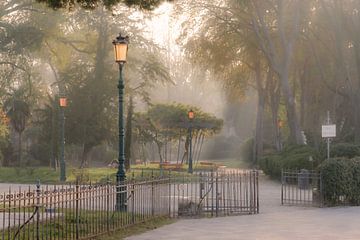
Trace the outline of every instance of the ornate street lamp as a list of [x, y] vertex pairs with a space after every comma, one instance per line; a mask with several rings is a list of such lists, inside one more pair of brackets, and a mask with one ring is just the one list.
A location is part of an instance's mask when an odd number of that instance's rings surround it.
[[65, 97], [61, 97], [59, 98], [60, 112], [60, 121], [61, 127], [60, 125], [61, 132], [61, 136], [60, 134], [61, 140], [60, 138], [61, 143], [60, 156], [60, 180], [61, 182], [65, 182], [66, 180], [66, 167], [64, 154], [65, 142], [65, 109], [67, 106], [67, 98]]
[[190, 123], [189, 126], [189, 158], [189, 162], [188, 173], [193, 173], [193, 167], [192, 150], [192, 128], [193, 120], [195, 116], [194, 112], [191, 109], [188, 113], [188, 118]]
[[126, 211], [127, 209], [126, 200], [127, 196], [126, 187], [123, 182], [126, 180], [125, 168], [124, 163], [125, 163], [125, 159], [124, 142], [125, 138], [123, 109], [124, 95], [124, 87], [123, 72], [123, 68], [126, 62], [129, 39], [128, 35], [124, 37], [120, 33], [118, 37], [112, 42], [114, 46], [115, 60], [119, 67], [119, 79], [118, 83], [119, 97], [119, 117], [118, 121], [119, 131], [119, 144], [118, 161], [119, 165], [118, 166], [118, 170], [116, 176], [117, 188], [116, 203], [115, 207], [117, 211]]

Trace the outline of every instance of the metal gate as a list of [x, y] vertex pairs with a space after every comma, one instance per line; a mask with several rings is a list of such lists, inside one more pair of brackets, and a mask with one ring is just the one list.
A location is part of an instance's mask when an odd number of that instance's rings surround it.
[[171, 216], [196, 216], [200, 217], [211, 216], [220, 216], [244, 214], [254, 214], [259, 213], [259, 200], [258, 171], [218, 171], [216, 172], [208, 172], [196, 173], [191, 177], [175, 178], [171, 187], [170, 193], [171, 197]]
[[282, 183], [281, 190], [281, 204], [284, 205], [317, 206], [319, 207], [323, 205], [322, 190], [321, 174], [319, 172], [302, 169], [302, 170], [282, 170], [281, 183]]

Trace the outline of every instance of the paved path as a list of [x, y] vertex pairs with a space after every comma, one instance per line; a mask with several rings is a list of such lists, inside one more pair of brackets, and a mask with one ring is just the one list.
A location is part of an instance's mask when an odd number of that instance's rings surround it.
[[322, 239], [326, 240], [341, 239], [360, 239], [360, 207], [317, 208], [308, 208], [280, 206], [280, 185], [261, 176], [260, 183], [260, 214], [256, 215], [202, 219], [198, 219], [180, 220], [176, 223], [159, 228], [140, 235], [129, 237], [128, 240], [150, 240], [154, 239], [158, 240], [162, 239], [171, 240], [190, 240], [197, 239], [202, 240], [219, 239], [270, 240], [311, 240]]

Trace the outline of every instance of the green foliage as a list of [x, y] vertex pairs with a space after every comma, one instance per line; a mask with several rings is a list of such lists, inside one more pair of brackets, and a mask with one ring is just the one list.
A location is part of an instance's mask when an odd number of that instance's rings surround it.
[[92, 67], [86, 64], [73, 64], [62, 77], [69, 82], [68, 95], [69, 103], [66, 109], [66, 134], [67, 142], [74, 144], [85, 145], [89, 150], [93, 147], [98, 145], [105, 141], [110, 139], [112, 132], [110, 126], [114, 125], [115, 115], [114, 106], [110, 104], [114, 93], [111, 89], [111, 83], [109, 79], [92, 79], [93, 72], [88, 70]]
[[350, 163], [352, 172], [351, 186], [351, 190], [350, 193], [351, 193], [350, 197], [350, 201], [355, 204], [358, 205], [360, 204], [360, 158], [353, 158], [355, 159], [351, 159]]
[[151, 107], [148, 111], [148, 116], [151, 121], [158, 127], [165, 129], [186, 129], [190, 126], [190, 122], [188, 118], [188, 112], [191, 108], [195, 113], [195, 117], [191, 123], [193, 130], [204, 130], [211, 134], [217, 133], [222, 129], [223, 121], [208, 113], [204, 112], [198, 108], [193, 106], [189, 106], [181, 104], [156, 104]]
[[321, 170], [322, 180], [323, 196], [326, 203], [332, 205], [341, 202], [348, 203], [356, 205], [360, 205], [360, 158], [355, 158], [351, 159], [345, 158], [332, 158], [327, 160], [325, 160], [319, 167], [320, 172]]
[[48, 95], [44, 104], [41, 108], [34, 110], [34, 115], [36, 115], [36, 121], [33, 121], [34, 127], [38, 127], [39, 129], [37, 137], [37, 144], [30, 147], [30, 153], [34, 159], [38, 160], [42, 166], [49, 166], [49, 161], [52, 161], [52, 166], [54, 161], [54, 160], [58, 154], [59, 146], [59, 117], [58, 96], [53, 97]]
[[31, 145], [29, 150], [28, 151], [28, 155], [34, 161], [31, 161], [31, 166], [37, 166], [35, 165], [45, 166], [49, 166], [49, 162], [51, 158], [50, 153], [50, 146], [51, 148], [50, 142], [46, 143], [36, 144]]
[[[157, 104], [150, 107], [146, 113], [135, 113], [134, 126], [141, 142], [164, 141], [163, 137], [173, 139], [177, 139], [182, 136], [187, 136], [187, 130], [191, 125], [194, 132], [199, 131], [208, 136], [218, 133], [222, 129], [223, 121], [210, 114], [203, 112], [197, 107], [178, 104]], [[188, 112], [191, 108], [195, 113], [195, 117], [191, 123], [188, 118]]]
[[282, 169], [306, 169], [310, 170], [317, 166], [319, 159], [318, 152], [313, 148], [309, 146], [305, 145], [293, 145], [286, 147], [281, 153], [267, 155], [259, 160], [259, 164], [260, 168], [264, 171], [264, 173], [274, 178], [280, 178]]
[[360, 156], [360, 145], [352, 143], [335, 143], [337, 144], [332, 144], [330, 150], [330, 156], [335, 158], [337, 157], [341, 157], [352, 158], [356, 156]]
[[17, 95], [12, 98], [10, 98], [5, 102], [4, 107], [6, 113], [10, 120], [11, 125], [12, 125], [16, 132], [21, 133], [25, 130], [26, 122], [30, 116], [30, 107], [28, 103], [23, 99], [19, 99]]
[[[325, 201], [330, 204], [334, 204], [338, 201], [340, 197], [350, 198], [353, 189], [352, 185], [353, 179], [353, 171], [352, 167], [356, 164], [348, 159], [342, 158], [333, 158], [324, 161], [319, 167], [322, 175], [323, 195]], [[358, 171], [358, 167], [356, 167], [356, 171]]]

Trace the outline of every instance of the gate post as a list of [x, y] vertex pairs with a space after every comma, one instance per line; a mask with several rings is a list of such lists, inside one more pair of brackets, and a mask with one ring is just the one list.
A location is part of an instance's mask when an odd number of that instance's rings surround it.
[[251, 170], [249, 173], [249, 186], [250, 204], [249, 208], [250, 210], [250, 214], [253, 214], [254, 212], [255, 205], [254, 203], [254, 199], [255, 201], [253, 194], [253, 188], [252, 184], [253, 180], [253, 173]]
[[320, 192], [320, 207], [323, 207], [324, 205], [325, 200], [324, 197], [323, 186], [322, 179], [322, 175], [321, 171], [319, 172], [320, 190], [319, 188]]
[[213, 216], [214, 208], [214, 177], [213, 168], [211, 171], [211, 216]]
[[284, 188], [284, 173], [282, 168], [281, 173], [281, 205], [283, 205], [284, 191], [283, 186]]
[[[172, 185], [171, 178], [171, 170], [170, 168], [168, 175], [168, 196], [169, 194], [168, 203], [168, 216], [171, 217], [172, 217], [171, 214], [171, 202], [172, 204], [171, 197], [171, 183]], [[174, 197], [175, 199], [175, 196]]]
[[76, 183], [75, 190], [76, 188], [75, 199], [76, 197], [75, 204], [75, 222], [76, 220], [75, 226], [76, 230], [75, 231], [75, 238], [78, 239], [79, 239], [79, 227], [80, 223], [79, 212], [79, 194], [79, 178], [76, 179]]
[[40, 218], [40, 212], [39, 214], [40, 208], [40, 195], [41, 191], [40, 188], [40, 180], [38, 180], [36, 187], [36, 239], [39, 240], [40, 238], [39, 228]]
[[255, 170], [256, 178], [256, 194], [257, 192], [256, 197], [256, 212], [258, 215], [259, 211], [259, 174], [258, 170]]
[[218, 217], [219, 203], [218, 188], [218, 172], [216, 172], [216, 180], [215, 178], [216, 184], [216, 188], [215, 192], [216, 198], [216, 217]]
[[155, 214], [154, 203], [154, 174], [152, 169], [151, 178], [151, 212], [152, 218]]

